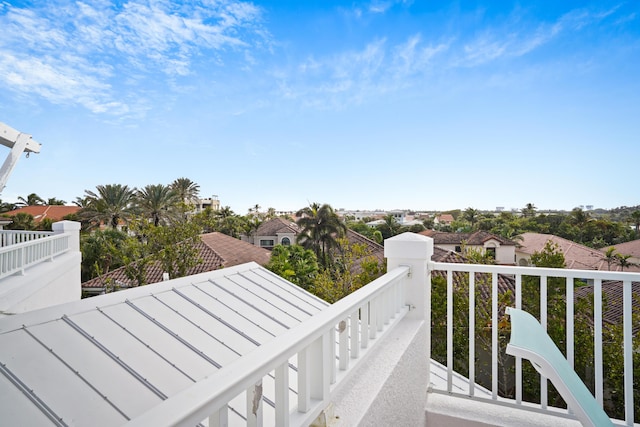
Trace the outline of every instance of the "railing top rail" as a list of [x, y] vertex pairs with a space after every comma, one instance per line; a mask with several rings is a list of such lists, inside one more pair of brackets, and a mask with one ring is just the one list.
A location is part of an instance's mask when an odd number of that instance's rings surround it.
[[42, 235], [42, 234], [51, 235], [55, 233], [51, 231], [43, 231], [23, 230], [0, 230], [0, 235], [3, 234], [29, 234]]
[[398, 267], [340, 300], [282, 334], [263, 344], [259, 348], [223, 367], [213, 375], [196, 383], [188, 389], [166, 400], [148, 412], [130, 421], [127, 425], [131, 427], [153, 425], [160, 419], [164, 425], [179, 425], [196, 424], [209, 415], [214, 410], [221, 407], [234, 397], [251, 386], [266, 373], [287, 362], [291, 357], [310, 345], [315, 340], [366, 302], [382, 293], [388, 285], [408, 274], [410, 267]]
[[0, 254], [5, 253], [11, 252], [26, 247], [42, 244], [43, 242], [68, 238], [70, 234], [52, 234], [47, 236], [40, 239], [29, 240], [27, 241], [9, 245], [8, 246], [0, 247]]
[[511, 266], [479, 264], [451, 263], [433, 262], [429, 262], [429, 269], [443, 271], [449, 270], [466, 272], [489, 273], [495, 273], [507, 275], [542, 276], [584, 279], [595, 279], [625, 281], [640, 281], [640, 273], [634, 272], [623, 272], [603, 270], [584, 270], [557, 268], [525, 267], [526, 266]]

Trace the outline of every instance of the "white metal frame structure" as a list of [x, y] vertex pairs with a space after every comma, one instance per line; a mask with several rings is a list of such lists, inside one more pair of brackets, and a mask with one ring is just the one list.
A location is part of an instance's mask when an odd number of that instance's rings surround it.
[[9, 176], [23, 152], [30, 153], [40, 153], [41, 144], [32, 139], [32, 136], [18, 131], [1, 122], [0, 123], [0, 143], [11, 150], [5, 161], [0, 169], [0, 194], [4, 189]]

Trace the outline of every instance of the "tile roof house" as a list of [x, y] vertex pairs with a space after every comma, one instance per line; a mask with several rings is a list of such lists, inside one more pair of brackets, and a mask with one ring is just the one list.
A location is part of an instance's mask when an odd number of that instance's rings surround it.
[[515, 265], [515, 257], [516, 245], [513, 241], [485, 231], [478, 231], [471, 233], [463, 233], [443, 232], [431, 230], [426, 230], [419, 233], [434, 239], [434, 245], [443, 249], [457, 252], [461, 252], [463, 245], [483, 252], [492, 252], [496, 263], [502, 265]]
[[434, 224], [447, 225], [451, 225], [454, 220], [454, 219], [453, 215], [449, 214], [440, 214], [442, 215], [437, 215], [434, 219]]
[[[254, 262], [264, 266], [269, 262], [271, 253], [265, 249], [259, 248], [237, 239], [218, 232], [214, 232], [201, 235], [197, 247], [199, 251], [199, 255], [203, 262], [189, 270], [187, 275], [191, 275], [230, 267], [250, 262]], [[126, 275], [125, 268], [122, 267], [82, 283], [83, 292], [90, 295], [101, 294], [115, 288], [128, 288], [137, 286], [135, 282]], [[147, 265], [147, 284], [163, 281], [163, 269], [158, 261]]]
[[251, 236], [244, 236], [242, 239], [262, 248], [271, 249], [278, 244], [287, 245], [295, 244], [295, 239], [300, 230], [296, 223], [287, 220], [282, 218], [273, 218], [262, 223]]
[[[617, 253], [625, 255], [631, 255], [630, 261], [633, 263], [640, 264], [640, 239], [635, 240], [615, 245], [613, 245]], [[600, 251], [605, 252], [611, 246], [606, 246], [608, 247], [601, 248]]]
[[[521, 235], [522, 240], [516, 250], [517, 263], [521, 266], [527, 266], [531, 264], [530, 260], [532, 253], [542, 251], [548, 241], [558, 244], [565, 257], [565, 267], [569, 269], [598, 270], [602, 270], [621, 271], [621, 267], [614, 263], [609, 267], [603, 252], [580, 244], [558, 236], [546, 234], [528, 232]], [[624, 271], [640, 271], [639, 267], [629, 267]]]
[[32, 215], [35, 221], [39, 222], [45, 219], [49, 219], [54, 222], [63, 220], [66, 216], [78, 213], [81, 208], [77, 206], [47, 205], [31, 205], [33, 206], [28, 206], [2, 213], [2, 216], [12, 217], [20, 213], [24, 213]]

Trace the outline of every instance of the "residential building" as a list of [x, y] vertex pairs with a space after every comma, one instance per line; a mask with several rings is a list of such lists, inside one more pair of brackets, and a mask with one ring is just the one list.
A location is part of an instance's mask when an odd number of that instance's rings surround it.
[[[640, 239], [635, 240], [618, 244], [613, 246], [615, 249], [615, 253], [626, 255], [631, 255], [628, 261], [635, 264], [640, 264]], [[611, 246], [608, 246], [600, 249], [601, 252], [605, 252]]]
[[445, 250], [461, 253], [464, 247], [470, 249], [479, 251], [484, 254], [489, 252], [497, 264], [504, 265], [514, 265], [516, 261], [516, 244], [512, 241], [485, 231], [478, 231], [471, 233], [463, 233], [443, 232], [431, 230], [426, 230], [418, 234], [432, 237], [435, 245]]
[[[621, 267], [615, 263], [608, 264], [603, 252], [554, 235], [528, 232], [522, 234], [519, 244], [516, 248], [516, 261], [519, 266], [527, 266], [531, 265], [531, 255], [536, 252], [541, 252], [544, 248], [548, 241], [558, 245], [564, 256], [566, 268], [573, 269], [621, 271]], [[640, 271], [640, 267], [634, 266], [625, 269], [628, 271]]]
[[441, 214], [434, 217], [434, 224], [437, 225], [443, 226], [450, 225], [453, 223], [454, 219], [453, 215], [449, 214]]
[[220, 210], [220, 202], [217, 195], [213, 195], [212, 197], [206, 198], [198, 199], [198, 202], [195, 207], [195, 213], [199, 213], [203, 211], [208, 208], [214, 211]]
[[263, 222], [251, 236], [243, 236], [243, 240], [261, 248], [270, 249], [277, 245], [290, 245], [295, 244], [297, 235], [300, 231], [299, 227], [294, 222], [278, 217]]

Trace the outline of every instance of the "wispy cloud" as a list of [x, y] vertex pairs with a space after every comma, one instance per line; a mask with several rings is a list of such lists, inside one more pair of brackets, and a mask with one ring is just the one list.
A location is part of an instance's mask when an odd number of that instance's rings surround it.
[[577, 32], [587, 26], [597, 24], [617, 11], [617, 7], [604, 11], [592, 11], [584, 9], [574, 10], [563, 15], [554, 22], [542, 22], [532, 25], [526, 25], [519, 16], [515, 16], [500, 25], [492, 26], [480, 33], [464, 44], [462, 51], [456, 65], [472, 67], [488, 63], [502, 58], [517, 57], [525, 55], [549, 43], [564, 33]]
[[449, 48], [448, 42], [431, 43], [424, 41], [420, 34], [416, 34], [399, 44], [391, 44], [385, 39], [372, 41], [360, 50], [355, 50], [321, 58], [309, 57], [294, 70], [289, 71], [281, 70], [276, 74], [279, 79], [281, 94], [289, 99], [297, 99], [305, 105], [320, 108], [337, 108], [354, 103], [360, 103], [369, 98], [410, 86], [433, 69], [433, 64], [439, 55], [443, 55]]
[[[3, 29], [3, 36], [0, 40], [0, 84], [13, 91], [38, 95], [53, 103], [81, 105], [93, 112], [117, 115], [127, 114], [141, 105], [128, 105], [117, 89], [123, 82], [132, 81], [130, 76], [155, 79], [158, 73], [169, 81], [191, 73], [194, 59], [212, 53], [249, 47], [253, 43], [263, 43], [268, 34], [261, 25], [262, 10], [252, 4], [233, 0], [218, 2], [188, 2], [181, 6], [170, 1], [139, 2], [130, 0], [119, 7], [105, 1], [85, 2], [71, 2], [53, 7], [26, 9], [5, 4], [0, 7], [0, 25]], [[130, 85], [125, 92], [136, 91]]]

